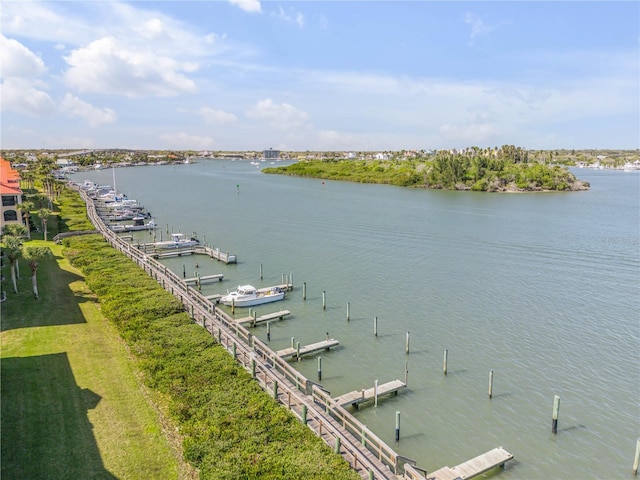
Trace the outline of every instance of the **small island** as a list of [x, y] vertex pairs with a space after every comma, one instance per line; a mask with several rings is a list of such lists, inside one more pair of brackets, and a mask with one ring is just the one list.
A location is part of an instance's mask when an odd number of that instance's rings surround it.
[[338, 158], [303, 160], [288, 166], [264, 168], [263, 173], [278, 174], [365, 183], [374, 183], [419, 188], [497, 192], [530, 192], [587, 190], [590, 186], [588, 182], [579, 180], [564, 166], [537, 160], [529, 161], [529, 151], [510, 145], [505, 145], [500, 148], [486, 149], [474, 147], [460, 151], [439, 151], [419, 156], [367, 159], [352, 159]]

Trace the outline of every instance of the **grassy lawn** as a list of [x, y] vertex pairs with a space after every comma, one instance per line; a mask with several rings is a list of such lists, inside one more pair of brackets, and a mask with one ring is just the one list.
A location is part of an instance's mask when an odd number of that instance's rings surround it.
[[1, 374], [1, 477], [8, 479], [112, 479], [179, 479], [197, 478], [192, 469], [181, 461], [180, 447], [169, 443], [173, 431], [171, 427], [163, 429], [161, 418], [148, 398], [150, 394], [141, 386], [126, 348], [114, 328], [101, 314], [100, 307], [79, 273], [61, 254], [62, 246], [34, 239], [29, 245], [50, 247], [53, 255], [40, 261], [38, 272], [39, 301], [32, 296], [29, 267], [25, 259], [20, 262], [19, 294], [13, 293], [8, 264], [3, 269], [3, 289], [7, 290], [7, 301], [1, 304], [0, 362]]

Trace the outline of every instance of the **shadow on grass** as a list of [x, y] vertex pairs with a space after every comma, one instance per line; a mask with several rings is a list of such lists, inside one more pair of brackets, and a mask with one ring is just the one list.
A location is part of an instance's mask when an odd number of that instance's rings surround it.
[[104, 467], [88, 416], [87, 411], [96, 407], [102, 398], [88, 389], [80, 389], [76, 383], [66, 353], [59, 353], [39, 356], [3, 358], [0, 366], [1, 382], [1, 478], [14, 479], [117, 479]]
[[18, 294], [14, 293], [8, 267], [3, 270], [4, 279], [1, 290], [6, 291], [7, 300], [2, 304], [2, 318], [0, 322], [0, 331], [6, 331], [15, 329], [86, 323], [80, 304], [89, 301], [95, 301], [95, 297], [87, 290], [71, 289], [71, 284], [84, 279], [80, 275], [61, 269], [55, 257], [51, 256], [40, 259], [37, 274], [37, 282], [40, 299], [36, 299], [32, 293], [31, 274], [27, 260], [19, 259], [20, 278], [18, 282]]

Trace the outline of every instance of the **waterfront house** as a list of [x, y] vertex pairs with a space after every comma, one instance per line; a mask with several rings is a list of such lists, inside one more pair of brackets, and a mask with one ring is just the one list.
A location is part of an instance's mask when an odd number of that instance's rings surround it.
[[0, 192], [1, 198], [0, 223], [0, 231], [3, 230], [5, 225], [15, 223], [24, 224], [24, 220], [17, 206], [22, 202], [22, 191], [20, 187], [20, 177], [19, 172], [11, 167], [11, 163], [0, 157]]

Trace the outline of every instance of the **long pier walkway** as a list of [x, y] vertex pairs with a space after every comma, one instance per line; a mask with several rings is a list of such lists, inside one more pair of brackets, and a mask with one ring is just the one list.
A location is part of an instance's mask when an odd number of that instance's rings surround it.
[[[79, 192], [86, 204], [88, 217], [112, 247], [126, 255], [164, 288], [179, 299], [194, 322], [200, 325], [248, 371], [261, 387], [324, 440], [326, 444], [342, 455], [363, 479], [391, 479], [405, 478], [416, 480], [426, 480], [426, 472], [417, 466], [414, 460], [401, 456], [352, 415], [318, 384], [309, 380], [278, 355], [239, 322], [217, 307], [214, 299], [208, 299], [167, 267], [135, 246], [125, 241], [108, 228], [97, 213], [93, 200], [80, 188]], [[455, 477], [436, 476], [428, 475], [429, 480], [450, 480]], [[478, 463], [477, 458], [463, 464], [471, 466]], [[459, 465], [454, 473], [465, 474]]]

